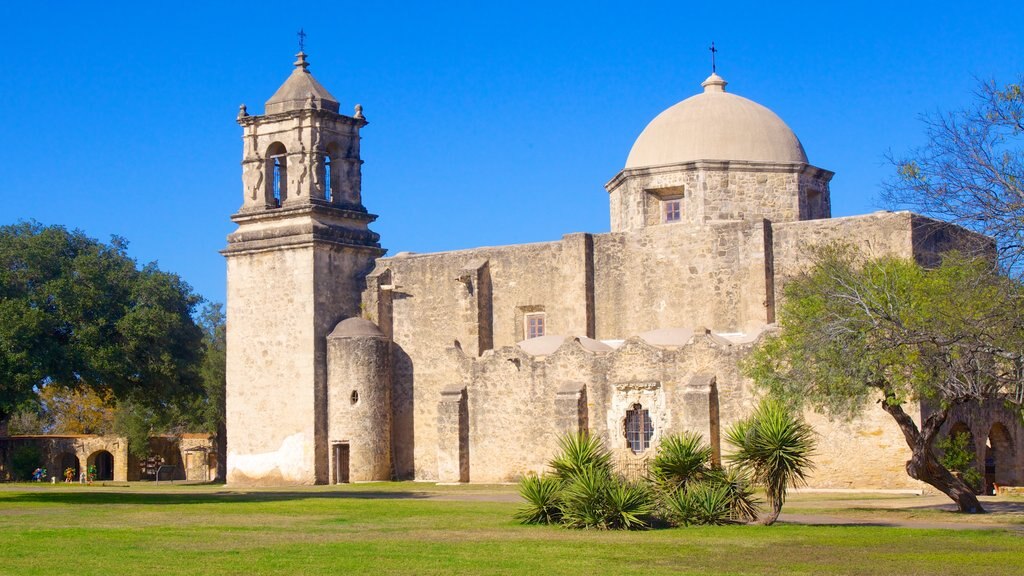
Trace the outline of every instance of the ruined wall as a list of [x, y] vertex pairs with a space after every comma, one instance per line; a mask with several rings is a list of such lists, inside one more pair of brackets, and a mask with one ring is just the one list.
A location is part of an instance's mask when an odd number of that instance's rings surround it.
[[[23, 435], [0, 439], [4, 445], [8, 460], [22, 447], [33, 446], [39, 449], [43, 455], [38, 465], [47, 468], [47, 483], [52, 476], [59, 482], [65, 481], [64, 474], [65, 467], [74, 468], [76, 472], [72, 481], [78, 483], [81, 479], [81, 473], [87, 471], [88, 465], [99, 464], [98, 459], [102, 453], [108, 453], [113, 461], [111, 470], [97, 470], [101, 473], [109, 472], [109, 477], [99, 479], [125, 483], [129, 478], [129, 463], [128, 444], [126, 439], [116, 436], [84, 435]], [[9, 461], [4, 463], [2, 470], [8, 474], [12, 474]], [[24, 482], [30, 478], [21, 478]]]
[[[618, 459], [633, 457], [626, 441], [624, 423], [626, 411], [639, 402], [653, 421], [652, 446], [640, 456], [652, 456], [659, 440], [667, 434], [690, 430], [702, 433], [709, 442], [719, 440], [719, 429], [750, 411], [752, 398], [748, 385], [737, 373], [737, 360], [751, 345], [734, 345], [714, 335], [699, 334], [680, 346], [656, 347], [639, 338], [632, 338], [616, 350], [592, 351], [593, 340], [583, 344], [572, 338], [566, 339], [552, 354], [533, 356], [517, 346], [504, 347], [474, 359], [457, 352], [460, 368], [468, 382], [465, 391], [468, 409], [469, 477], [474, 482], [512, 482], [528, 472], [544, 472], [548, 460], [557, 452], [559, 435], [574, 428], [553, 424], [570, 422], [601, 438]], [[706, 408], [713, 400], [717, 410], [713, 423], [707, 410], [694, 410], [702, 403]], [[708, 398], [708, 375], [716, 384], [715, 398]], [[582, 400], [583, 414], [578, 414], [574, 398]], [[566, 394], [580, 390], [582, 395]]]

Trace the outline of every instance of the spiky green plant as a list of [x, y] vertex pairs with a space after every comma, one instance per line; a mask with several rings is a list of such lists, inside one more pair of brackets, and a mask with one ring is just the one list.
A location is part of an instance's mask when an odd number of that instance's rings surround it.
[[665, 436], [661, 441], [656, 454], [649, 467], [649, 475], [654, 482], [668, 489], [678, 489], [693, 481], [698, 481], [706, 477], [712, 469], [711, 457], [713, 452], [711, 447], [704, 442], [700, 434], [693, 432], [683, 432], [682, 434]]
[[702, 525], [724, 525], [737, 523], [731, 508], [731, 497], [728, 485], [714, 480], [706, 480], [693, 483], [687, 486], [685, 491], [688, 502], [689, 518], [688, 523]]
[[612, 478], [607, 490], [607, 514], [609, 527], [628, 530], [645, 528], [650, 525], [645, 518], [653, 511], [652, 495], [646, 484], [642, 482], [631, 482]]
[[739, 522], [745, 523], [755, 521], [759, 514], [761, 501], [756, 495], [752, 479], [748, 473], [740, 468], [735, 466], [715, 470], [714, 481], [722, 484], [726, 487], [729, 497], [729, 505], [733, 518]]
[[525, 524], [551, 524], [558, 523], [562, 518], [560, 493], [562, 486], [562, 481], [558, 478], [550, 475], [538, 476], [533, 473], [522, 478], [519, 485], [520, 494], [526, 502], [526, 505], [518, 509], [515, 515], [516, 519]]
[[565, 525], [571, 528], [590, 528], [605, 529], [609, 528], [607, 519], [608, 509], [606, 495], [610, 478], [606, 472], [593, 467], [586, 467], [578, 469], [573, 469], [573, 475], [564, 486], [561, 494], [562, 500], [562, 518]]
[[646, 487], [640, 483], [631, 483], [613, 476], [606, 470], [593, 467], [589, 467], [577, 471], [574, 477], [565, 484], [561, 493], [562, 522], [566, 527], [589, 529], [637, 529], [647, 527], [648, 523], [645, 518], [651, 511], [651, 497]]
[[737, 422], [727, 430], [727, 440], [737, 448], [728, 458], [734, 463], [751, 474], [752, 479], [763, 486], [766, 492], [766, 500], [772, 511], [759, 522], [769, 526], [777, 520], [786, 497], [788, 486], [804, 482], [807, 473], [812, 467], [811, 458], [815, 444], [813, 431], [802, 419], [777, 400], [767, 399], [761, 402], [750, 417]]
[[548, 463], [555, 472], [556, 476], [567, 481], [571, 480], [583, 472], [589, 470], [598, 471], [607, 475], [611, 474], [611, 456], [598, 438], [591, 436], [585, 432], [573, 434], [566, 434], [559, 439], [560, 453]]

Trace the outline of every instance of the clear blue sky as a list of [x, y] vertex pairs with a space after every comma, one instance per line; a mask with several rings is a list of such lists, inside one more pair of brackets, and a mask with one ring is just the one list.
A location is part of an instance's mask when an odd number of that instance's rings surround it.
[[207, 299], [224, 301], [225, 269], [219, 250], [234, 227], [228, 217], [241, 204], [241, 132], [234, 120], [241, 102], [255, 114], [291, 71], [298, 28], [305, 28], [312, 73], [340, 100], [344, 113], [360, 102], [370, 123], [363, 131], [364, 204], [381, 218], [374, 226], [391, 254], [553, 240], [569, 232], [609, 230], [605, 184], [622, 166], [634, 139], [657, 113], [696, 92], [710, 70], [708, 44], [717, 42], [720, 74], [730, 82], [728, 89], [772, 108], [796, 131], [813, 164], [835, 171], [832, 190], [834, 216], [878, 210], [877, 187], [890, 171], [882, 155], [923, 143], [919, 113], [968, 105], [978, 78], [1008, 82], [1024, 71], [1024, 4], [1017, 2], [830, 3], [750, 2], [501, 3], [280, 2], [214, 6], [203, 3], [9, 3], [0, 22], [0, 126], [4, 147], [0, 225], [26, 219], [78, 228], [106, 242], [113, 233], [129, 239], [131, 256], [180, 274]]

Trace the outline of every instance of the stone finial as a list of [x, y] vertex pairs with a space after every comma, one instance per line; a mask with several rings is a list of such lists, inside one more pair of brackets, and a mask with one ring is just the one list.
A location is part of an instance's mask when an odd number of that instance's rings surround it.
[[237, 118], [241, 119], [242, 118], [249, 116], [246, 105], [244, 103], [239, 106], [239, 110]]
[[295, 67], [304, 69], [302, 71], [307, 71], [309, 64], [306, 59], [306, 55], [302, 50], [296, 54], [297, 60], [293, 63]]
[[701, 85], [704, 89], [704, 93], [713, 92], [724, 92], [727, 82], [720, 76], [713, 72]]
[[356, 104], [354, 110], [354, 115], [353, 117], [357, 119], [364, 119], [363, 110], [363, 108], [361, 104]]

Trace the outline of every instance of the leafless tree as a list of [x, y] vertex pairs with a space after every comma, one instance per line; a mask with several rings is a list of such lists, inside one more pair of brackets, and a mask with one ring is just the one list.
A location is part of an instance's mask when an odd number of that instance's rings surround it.
[[973, 106], [950, 113], [936, 113], [923, 116], [928, 143], [902, 156], [889, 154], [889, 160], [896, 166], [896, 175], [883, 185], [883, 198], [892, 208], [905, 208], [954, 223], [995, 238], [1001, 262], [1005, 270], [1017, 277], [1024, 275], [1024, 140], [1024, 75], [1015, 83], [1000, 86], [993, 81], [980, 81]]

